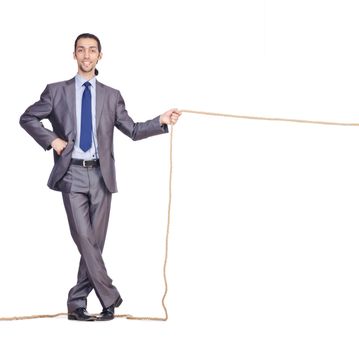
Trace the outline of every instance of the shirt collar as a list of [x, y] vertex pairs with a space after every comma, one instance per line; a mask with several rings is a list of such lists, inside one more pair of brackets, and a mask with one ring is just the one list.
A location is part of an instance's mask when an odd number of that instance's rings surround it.
[[[81, 88], [83, 84], [87, 81], [85, 78], [78, 74], [75, 76], [76, 88]], [[94, 89], [96, 85], [96, 77], [95, 75], [92, 79], [88, 80], [91, 84], [91, 85]]]

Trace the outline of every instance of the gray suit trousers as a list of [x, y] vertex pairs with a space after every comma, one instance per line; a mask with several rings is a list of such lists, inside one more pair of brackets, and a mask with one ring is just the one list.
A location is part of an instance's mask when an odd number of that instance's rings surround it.
[[62, 192], [63, 200], [67, 215], [71, 233], [73, 239], [76, 244], [81, 256], [77, 280], [77, 284], [69, 291], [68, 300], [68, 311], [71, 312], [78, 308], [87, 306], [87, 298], [90, 292], [94, 289], [97, 296], [103, 307], [108, 307], [114, 304], [118, 304], [121, 299], [119, 292], [113, 284], [111, 279], [108, 275], [102, 256], [105, 241], [109, 218], [112, 194], [108, 190], [105, 185], [99, 167], [89, 168], [85, 168], [81, 166], [71, 165], [62, 181], [71, 183], [71, 193]]

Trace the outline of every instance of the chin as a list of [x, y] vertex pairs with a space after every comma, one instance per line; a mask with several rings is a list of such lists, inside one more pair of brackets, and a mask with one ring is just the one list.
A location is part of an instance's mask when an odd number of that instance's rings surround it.
[[83, 73], [88, 73], [94, 71], [94, 70], [93, 66], [92, 68], [87, 68], [81, 67], [81, 71], [85, 72]]

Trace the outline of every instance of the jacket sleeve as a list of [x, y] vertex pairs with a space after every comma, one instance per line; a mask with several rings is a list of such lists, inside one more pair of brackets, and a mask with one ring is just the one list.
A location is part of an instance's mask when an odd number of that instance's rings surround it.
[[126, 135], [135, 141], [143, 139], [149, 137], [169, 132], [167, 125], [161, 125], [159, 116], [149, 120], [145, 122], [134, 122], [132, 118], [129, 116], [125, 106], [125, 103], [119, 91], [117, 91], [116, 113], [115, 126]]
[[49, 119], [51, 115], [52, 111], [52, 102], [50, 90], [49, 86], [47, 86], [41, 95], [40, 100], [35, 103], [29, 107], [27, 109], [20, 117], [20, 124], [35, 140], [38, 144], [46, 150], [51, 149], [51, 145], [52, 141], [58, 137], [54, 132], [44, 127], [41, 121], [43, 119]]

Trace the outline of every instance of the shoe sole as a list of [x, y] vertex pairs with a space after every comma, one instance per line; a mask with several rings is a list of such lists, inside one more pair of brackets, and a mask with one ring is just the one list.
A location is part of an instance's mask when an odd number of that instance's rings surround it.
[[114, 319], [114, 317], [108, 318], [103, 318], [99, 317], [95, 320], [98, 321], [109, 321]]
[[94, 321], [98, 318], [95, 317], [86, 319], [82, 319], [75, 317], [77, 316], [72, 315], [68, 315], [68, 320], [79, 321], [86, 321], [84, 322], [88, 321], [86, 322]]

